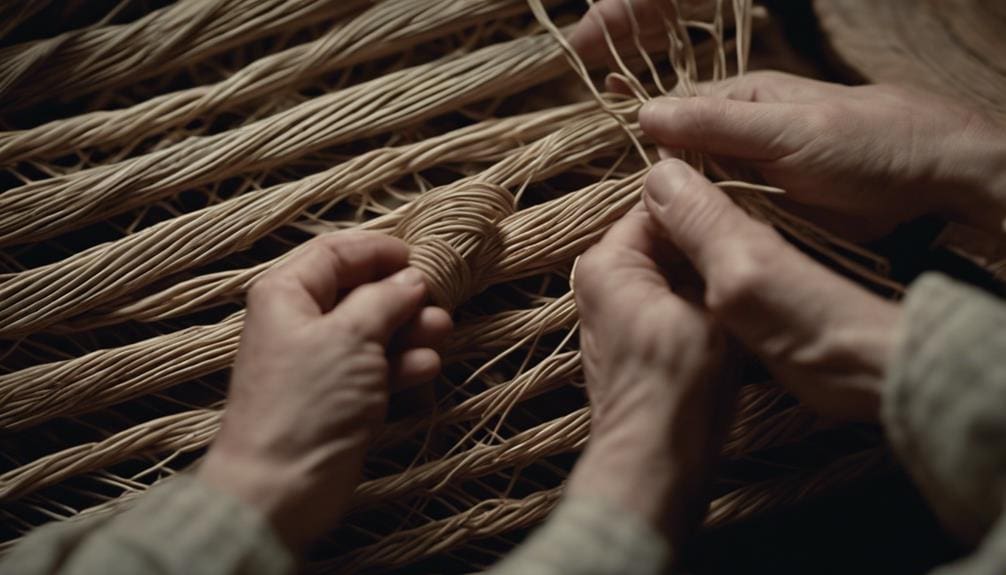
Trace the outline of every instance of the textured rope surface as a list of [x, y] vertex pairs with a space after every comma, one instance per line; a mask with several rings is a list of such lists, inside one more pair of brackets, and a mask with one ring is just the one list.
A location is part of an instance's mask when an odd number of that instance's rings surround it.
[[[577, 312], [568, 284], [573, 261], [638, 200], [646, 169], [655, 156], [635, 124], [635, 112], [651, 94], [694, 95], [697, 82], [746, 70], [753, 28], [751, 2], [709, 3], [708, 10], [684, 18], [671, 0], [665, 20], [669, 52], [618, 59], [615, 72], [633, 89], [631, 98], [602, 93], [552, 21], [573, 22], [583, 6], [533, 0], [332, 1], [306, 0], [183, 0], [123, 23], [109, 24], [117, 8], [87, 27], [59, 22], [68, 32], [0, 48], [0, 108], [23, 109], [0, 140], [0, 433], [0, 551], [37, 524], [106, 515], [131, 504], [143, 491], [197, 464], [226, 410], [227, 371], [236, 353], [243, 322], [242, 296], [254, 280], [316, 234], [355, 227], [398, 236], [413, 246], [412, 263], [425, 273], [435, 302], [454, 311], [457, 326], [444, 351], [445, 373], [430, 385], [392, 397], [392, 418], [376, 440], [349, 517], [310, 569], [321, 572], [393, 571], [435, 560], [436, 571], [467, 572], [489, 565], [513, 544], [506, 533], [541, 522], [558, 500], [573, 459], [588, 439], [589, 419], [577, 340]], [[770, 460], [761, 480], [725, 477], [706, 524], [719, 525], [810, 497], [883, 464], [882, 451], [841, 451], [824, 471], [771, 461], [773, 447], [814, 445], [826, 426], [776, 387], [753, 381], [741, 389], [740, 410], [723, 452], [736, 466]], [[741, 182], [707, 158], [696, 158], [752, 214], [799, 238], [827, 260], [892, 290], [880, 259], [780, 210], [762, 196], [766, 188]], [[13, 21], [30, 22], [44, 1], [30, 8], [0, 8]], [[69, 107], [50, 112], [47, 101], [57, 91]]]

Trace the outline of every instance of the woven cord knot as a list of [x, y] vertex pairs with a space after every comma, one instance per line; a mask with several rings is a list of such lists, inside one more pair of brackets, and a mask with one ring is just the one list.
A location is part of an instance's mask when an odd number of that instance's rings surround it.
[[514, 212], [513, 197], [509, 191], [499, 185], [482, 182], [467, 182], [458, 186], [450, 186], [430, 191], [413, 202], [408, 213], [391, 233], [413, 246], [410, 263], [426, 275], [432, 300], [439, 306], [452, 310], [483, 288], [481, 272], [491, 266], [503, 247], [497, 225], [502, 218]]

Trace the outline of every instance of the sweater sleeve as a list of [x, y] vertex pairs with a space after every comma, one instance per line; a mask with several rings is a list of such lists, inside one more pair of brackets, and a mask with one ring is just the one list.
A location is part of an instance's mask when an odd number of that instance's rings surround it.
[[33, 531], [0, 562], [0, 572], [27, 575], [123, 574], [274, 575], [292, 573], [295, 567], [294, 558], [259, 513], [228, 495], [217, 491], [190, 476], [178, 476], [152, 489], [127, 510], [119, 514], [49, 525]]
[[937, 274], [925, 274], [911, 286], [906, 297], [896, 350], [884, 390], [881, 415], [892, 447], [944, 524], [964, 541], [981, 544], [976, 554], [961, 562], [936, 571], [942, 575], [999, 573], [1006, 562], [1006, 522], [1003, 517], [1006, 488], [1006, 305], [995, 297]]
[[521, 545], [487, 573], [491, 575], [602, 575], [620, 573], [631, 573], [637, 575], [651, 575], [665, 572], [671, 556], [669, 545], [664, 538], [642, 520], [603, 501], [581, 498], [564, 498], [548, 520]]

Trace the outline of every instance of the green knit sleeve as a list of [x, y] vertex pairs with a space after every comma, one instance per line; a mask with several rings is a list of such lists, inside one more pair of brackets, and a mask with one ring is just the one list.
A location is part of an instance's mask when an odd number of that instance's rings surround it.
[[16, 573], [22, 575], [132, 574], [278, 575], [292, 573], [295, 568], [294, 558], [258, 512], [228, 495], [217, 491], [190, 476], [178, 476], [137, 499], [133, 506], [119, 514], [64, 522], [43, 527], [31, 533], [0, 562], [0, 573]]

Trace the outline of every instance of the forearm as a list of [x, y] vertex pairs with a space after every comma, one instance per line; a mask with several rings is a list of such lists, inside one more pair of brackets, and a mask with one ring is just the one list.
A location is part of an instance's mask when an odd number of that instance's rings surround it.
[[[582, 455], [568, 481], [567, 492], [569, 497], [584, 500], [604, 501], [645, 523], [653, 531], [659, 533], [669, 541], [680, 542], [694, 525], [696, 509], [705, 510], [700, 488], [695, 501], [689, 501], [688, 497], [696, 494], [694, 478], [705, 477], [705, 473], [697, 468], [684, 469], [667, 456], [674, 449], [668, 437], [670, 433], [658, 427], [644, 428], [636, 423], [645, 419], [639, 415], [626, 414], [619, 424], [602, 434], [594, 432], [591, 443]], [[669, 422], [675, 421], [673, 417], [664, 415], [663, 420]], [[696, 456], [685, 460], [696, 461]]]
[[88, 519], [43, 527], [28, 535], [24, 541], [13, 549], [0, 565], [0, 572], [28, 575], [58, 574], [63, 575], [97, 573], [110, 574], [150, 574], [275, 575], [293, 572], [294, 558], [275, 536], [263, 518], [257, 512], [225, 494], [214, 490], [187, 475], [170, 480], [139, 498], [133, 507], [111, 518]]

